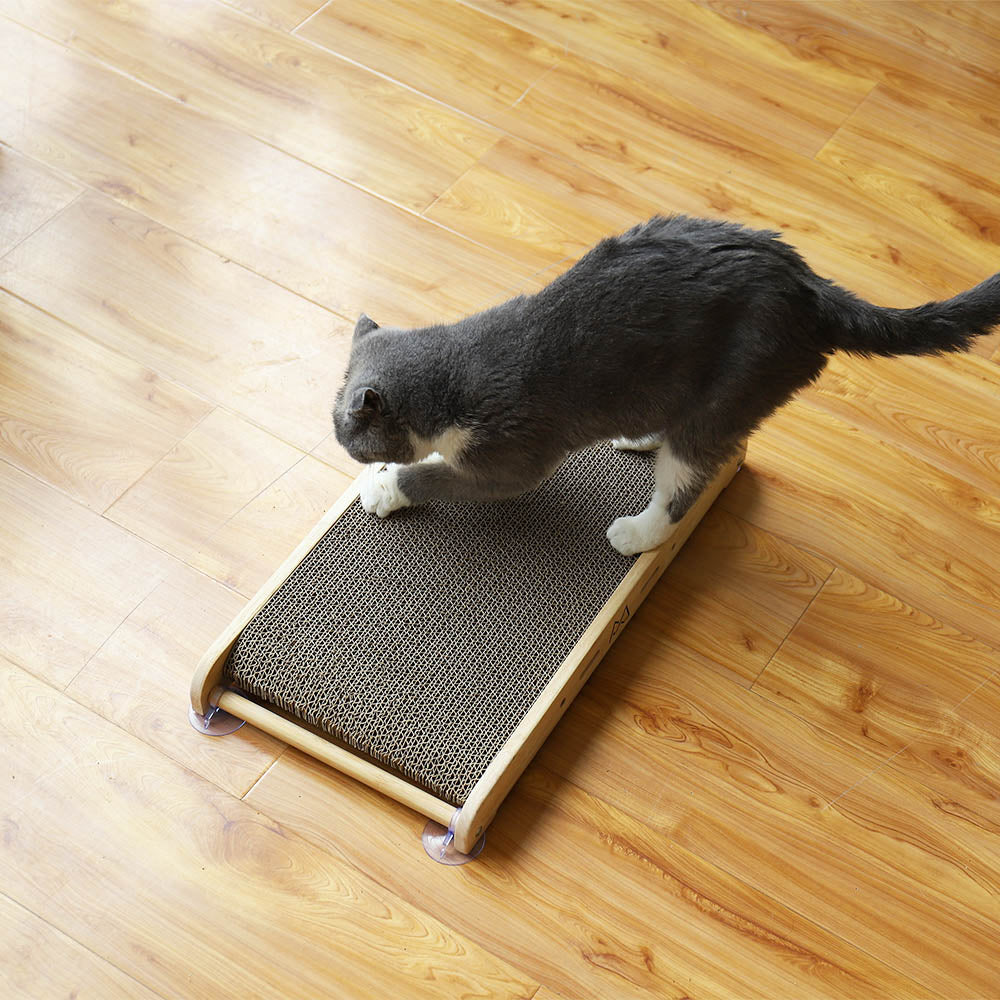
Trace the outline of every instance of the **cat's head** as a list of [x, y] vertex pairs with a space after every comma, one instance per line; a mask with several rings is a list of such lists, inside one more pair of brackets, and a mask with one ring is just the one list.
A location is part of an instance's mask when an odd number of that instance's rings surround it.
[[416, 459], [413, 438], [403, 412], [406, 401], [404, 392], [394, 379], [396, 349], [388, 330], [382, 334], [378, 325], [363, 313], [356, 323], [347, 373], [334, 405], [333, 420], [337, 440], [355, 460], [364, 463], [388, 462], [407, 463]]

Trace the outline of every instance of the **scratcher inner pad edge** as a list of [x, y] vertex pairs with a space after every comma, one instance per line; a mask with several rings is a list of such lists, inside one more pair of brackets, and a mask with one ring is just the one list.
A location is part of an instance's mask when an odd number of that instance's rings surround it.
[[651, 456], [616, 451], [605, 445], [572, 455], [552, 478], [525, 496], [499, 503], [466, 505], [437, 503], [398, 512], [383, 521], [365, 513], [357, 501], [336, 521], [238, 637], [224, 670], [228, 683], [327, 732], [455, 806], [459, 806], [628, 571], [635, 557], [620, 556], [608, 543], [604, 532], [615, 516], [638, 513], [648, 501], [653, 485]]

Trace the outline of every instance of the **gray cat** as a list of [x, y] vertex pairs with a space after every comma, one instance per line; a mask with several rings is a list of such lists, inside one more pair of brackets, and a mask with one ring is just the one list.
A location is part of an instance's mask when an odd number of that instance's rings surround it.
[[657, 449], [654, 494], [643, 513], [614, 520], [606, 535], [617, 550], [629, 555], [661, 545], [718, 469], [760, 422], [821, 373], [829, 356], [837, 349], [860, 355], [930, 354], [962, 350], [1000, 321], [1000, 273], [950, 300], [909, 309], [878, 308], [818, 275], [776, 233], [751, 230], [732, 223], [676, 216], [655, 218], [593, 248], [576, 265], [537, 294], [518, 298], [455, 323], [412, 330], [382, 328], [363, 314], [356, 325], [346, 380], [335, 401], [334, 422], [337, 439], [354, 459], [368, 464], [360, 496], [365, 510], [384, 518], [395, 509], [436, 499], [461, 502], [494, 500], [524, 493], [549, 476], [569, 453], [611, 438], [619, 448]]

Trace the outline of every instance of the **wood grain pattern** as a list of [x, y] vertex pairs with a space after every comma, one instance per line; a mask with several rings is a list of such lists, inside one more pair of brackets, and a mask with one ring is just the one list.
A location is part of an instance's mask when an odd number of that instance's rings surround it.
[[[841, 19], [862, 21], [868, 29], [916, 51], [923, 56], [939, 59], [960, 70], [977, 80], [990, 85], [1000, 84], [1000, 46], [997, 39], [982, 29], [990, 5], [983, 3], [984, 13], [979, 18], [976, 31], [928, 6], [897, 0], [839, 0], [832, 5]], [[973, 9], [979, 4], [969, 4]]]
[[972, 4], [954, 0], [921, 0], [920, 6], [941, 16], [950, 18], [967, 27], [1000, 40], [1000, 1], [992, 0]]
[[5, 996], [22, 1000], [48, 1000], [63, 996], [77, 1000], [156, 1000], [156, 995], [110, 964], [95, 956], [73, 940], [4, 895], [0, 895], [0, 988]]
[[[176, 439], [194, 428], [212, 407], [203, 399], [137, 363], [124, 359], [42, 312], [0, 291], [0, 456], [30, 474], [50, 484], [97, 511], [103, 511], [169, 451]], [[121, 427], [129, 426], [128, 439], [122, 441]]]
[[431, 205], [425, 216], [469, 235], [485, 246], [540, 267], [577, 259], [602, 237], [625, 229], [657, 213], [661, 206], [652, 199], [631, 193], [619, 185], [528, 144], [507, 136], [500, 141]]
[[12, 85], [0, 94], [0, 112], [9, 123], [6, 141], [157, 221], [319, 303], [352, 318], [363, 310], [387, 323], [425, 323], [468, 313], [530, 275], [532, 270], [404, 212], [254, 138], [216, 122], [0, 18], [0, 42], [10, 54], [7, 77]]
[[0, 650], [36, 675], [57, 686], [66, 686], [134, 607], [175, 564], [168, 555], [0, 459], [0, 523], [17, 526], [17, 530], [0, 532]]
[[293, 978], [302, 994], [316, 996], [361, 982], [375, 995], [530, 998], [538, 985], [324, 851], [290, 835], [244, 803], [219, 790], [18, 669], [0, 663], [2, 725], [7, 737], [7, 767], [16, 793], [2, 804], [6, 839], [0, 867], [9, 895], [148, 987], [167, 996], [182, 995], [211, 968], [213, 995], [234, 998], [283, 996], [283, 983]]
[[253, 595], [269, 576], [351, 483], [350, 477], [306, 456], [264, 489], [219, 528], [190, 558], [190, 564], [248, 597]]
[[[841, 282], [877, 304], [901, 306], [952, 295], [981, 279], [983, 270], [940, 252], [940, 242], [877, 202], [860, 197], [843, 173], [831, 166], [785, 152], [773, 144], [763, 142], [750, 124], [734, 124], [716, 116], [707, 108], [679, 100], [670, 90], [639, 84], [625, 75], [567, 56], [498, 122], [515, 135], [657, 204], [660, 210], [731, 219], [759, 228], [781, 229], [817, 272]], [[561, 183], [557, 180], [535, 193], [541, 216]], [[510, 211], [501, 207], [475, 213], [476, 223], [482, 215], [504, 219]], [[538, 159], [538, 169], [549, 166], [544, 159]]]
[[288, 31], [293, 30], [323, 6], [324, 0], [221, 0], [226, 4], [274, 27]]
[[946, 230], [952, 243], [985, 278], [997, 270], [996, 242], [1000, 236], [1000, 211], [996, 208], [1000, 185], [991, 166], [1000, 158], [1000, 138], [995, 129], [972, 127], [933, 115], [923, 108], [912, 109], [891, 91], [878, 88], [871, 93], [819, 153], [817, 158], [846, 174], [855, 189], [863, 190], [871, 201], [891, 204], [895, 212], [917, 226], [941, 237]]
[[[900, 756], [899, 764], [909, 763], [912, 758], [933, 760], [935, 772], [944, 770], [964, 785], [973, 785], [980, 793], [976, 811], [988, 819], [995, 833], [998, 829], [998, 808], [997, 777], [1000, 773], [1000, 671], [956, 706], [955, 713], [961, 721], [958, 732], [950, 742], [939, 740], [936, 732], [918, 735]], [[947, 794], [942, 804], [967, 821], [970, 813], [954, 809], [952, 797]], [[955, 784], [941, 782], [937, 787], [953, 789]], [[983, 803], [991, 794], [992, 802]]]
[[[330, 407], [347, 361], [352, 326], [348, 322], [93, 191], [0, 262], [0, 282], [115, 351], [148, 364], [156, 372], [237, 413], [306, 452], [331, 433]], [[356, 466], [341, 449], [328, 448], [324, 458], [350, 471]]]
[[749, 686], [763, 669], [818, 592], [833, 569], [832, 564], [717, 508], [711, 510], [663, 578], [636, 614], [661, 657], [667, 662], [677, 647], [693, 649], [719, 671]]
[[285, 33], [271, 30], [212, 0], [188, 0], [184, 4], [163, 6], [155, 0], [96, 6], [83, 0], [0, 0], [0, 11], [20, 22], [153, 86], [171, 96], [363, 188], [418, 212], [496, 140], [496, 131]]
[[[858, 992], [910, 997], [926, 996], [924, 990], [762, 895], [636, 820], [532, 764], [490, 828], [482, 863], [452, 872], [409, 854], [407, 846], [424, 822], [411, 812], [291, 751], [252, 790], [247, 800], [322, 847], [341, 855], [406, 898], [421, 901], [441, 920], [458, 927], [491, 952], [525, 963], [527, 972], [568, 996], [644, 996], [851, 997]], [[746, 962], [756, 975], [741, 983], [731, 971]], [[595, 885], [592, 872], [604, 873]]]
[[1000, 770], [996, 765], [1000, 745], [987, 727], [966, 726], [958, 716], [959, 707], [1000, 669], [1000, 652], [931, 618], [837, 569], [752, 687], [809, 722], [919, 778], [923, 783], [954, 798], [975, 800], [976, 812], [995, 823], [1000, 820]]
[[189, 723], [187, 689], [192, 667], [213, 638], [238, 612], [245, 602], [244, 598], [185, 565], [172, 570], [130, 613], [66, 689], [68, 695], [97, 714], [231, 794], [241, 797], [282, 751], [285, 745], [247, 726], [225, 739], [211, 739], [196, 731]]
[[1000, 523], [1000, 492], [984, 493], [967, 482], [902, 451], [880, 442], [816, 408], [793, 404], [778, 412], [750, 442], [747, 464], [751, 474], [740, 479], [721, 501], [723, 508], [816, 553], [917, 608], [993, 644], [1000, 644], [1000, 598], [994, 567], [1000, 559], [1000, 541], [995, 527]]
[[[673, 655], [668, 664], [648, 652], [646, 630], [635, 622], [573, 707], [574, 723], [546, 745], [539, 760], [580, 787], [648, 823], [708, 861], [740, 876], [759, 890], [781, 898], [808, 919], [851, 941], [863, 936], [868, 953], [937, 991], [989, 997], [994, 976], [979, 960], [986, 940], [995, 937], [1000, 920], [993, 901], [1000, 882], [996, 840], [986, 823], [955, 824], [952, 816], [922, 784], [889, 769], [871, 772], [878, 762], [818, 730], [704, 666], [697, 654]], [[929, 921], [936, 928], [932, 941], [925, 934]]]
[[1000, 399], [1000, 372], [994, 364], [975, 356], [953, 355], [937, 358], [858, 359], [839, 354], [832, 359], [818, 383], [803, 394], [803, 400], [888, 443], [989, 493], [1000, 491], [1000, 441], [997, 437], [997, 404]]
[[109, 519], [183, 559], [190, 559], [213, 535], [278, 478], [304, 457], [301, 453], [236, 416], [216, 408], [105, 512]]
[[25, 157], [5, 147], [0, 147], [0, 258], [72, 201], [81, 191], [80, 187]]
[[475, 6], [567, 46], [575, 53], [629, 75], [638, 82], [661, 88], [666, 78], [673, 93], [690, 102], [709, 105], [717, 116], [736, 122], [753, 121], [762, 137], [783, 147], [812, 156], [869, 89], [871, 82], [833, 67], [807, 63], [768, 38], [744, 30], [707, 9], [641, 0], [611, 0], [596, 7], [581, 0], [473, 0]]
[[418, 0], [398, 0], [390, 4], [374, 0], [340, 0], [326, 6], [296, 33], [304, 38], [398, 80], [446, 104], [489, 120], [493, 110], [512, 106], [563, 54], [562, 45], [552, 45], [535, 35], [453, 0], [423, 3]]
[[[805, 60], [824, 68], [834, 66], [847, 73], [872, 80], [914, 108], [940, 113], [945, 119], [991, 129], [995, 120], [995, 85], [967, 72], [949, 55], [878, 28], [876, 22], [884, 5], [881, 1], [852, 8], [835, 0], [811, 0], [802, 4], [796, 0], [760, 0], [748, 6], [731, 0], [696, 0], [737, 24], [765, 35]], [[911, 23], [916, 12], [909, 3], [896, 24]], [[985, 11], [984, 3], [973, 6]]]
[[996, 361], [999, 353], [1000, 355], [1000, 334], [995, 333], [979, 338], [971, 350], [971, 353]]

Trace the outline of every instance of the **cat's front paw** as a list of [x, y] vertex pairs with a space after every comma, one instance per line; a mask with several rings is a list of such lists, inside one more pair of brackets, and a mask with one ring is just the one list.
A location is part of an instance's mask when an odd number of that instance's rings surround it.
[[366, 512], [384, 518], [394, 511], [412, 505], [399, 486], [398, 477], [400, 466], [393, 463], [384, 467], [372, 465], [367, 466], [362, 476], [360, 486], [360, 502]]
[[656, 548], [665, 541], [671, 532], [671, 527], [664, 517], [649, 517], [647, 511], [639, 515], [618, 517], [608, 528], [606, 534], [611, 545], [620, 553], [627, 556], [633, 555]]

